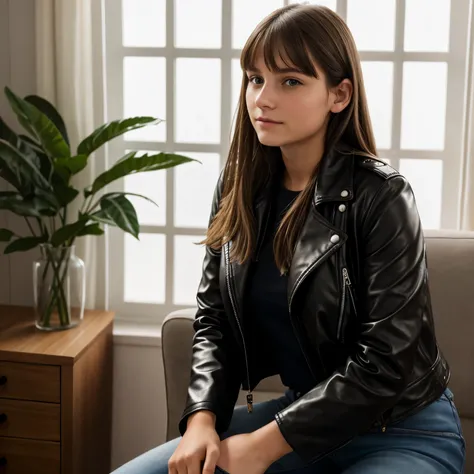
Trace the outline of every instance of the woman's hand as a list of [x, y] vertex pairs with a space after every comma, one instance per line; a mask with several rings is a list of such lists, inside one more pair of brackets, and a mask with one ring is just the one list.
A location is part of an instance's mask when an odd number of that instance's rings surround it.
[[169, 474], [214, 474], [216, 463], [220, 454], [220, 439], [215, 429], [215, 415], [207, 411], [200, 411], [190, 416], [188, 422], [186, 431], [178, 446], [168, 462], [168, 468]]
[[273, 421], [253, 433], [236, 435], [221, 441], [220, 450], [220, 456], [216, 465], [231, 474], [263, 474], [271, 464], [286, 454], [292, 451], [292, 448], [287, 444], [278, 427], [277, 423]]
[[230, 474], [263, 474], [269, 466], [266, 457], [259, 453], [252, 433], [248, 434], [241, 434], [229, 437], [222, 441], [220, 447], [220, 456], [217, 462], [217, 466]]

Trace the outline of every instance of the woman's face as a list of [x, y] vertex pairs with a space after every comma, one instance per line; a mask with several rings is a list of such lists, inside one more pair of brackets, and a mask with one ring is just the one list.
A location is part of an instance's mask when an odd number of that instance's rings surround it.
[[[259, 140], [263, 145], [280, 147], [307, 141], [317, 136], [324, 137], [330, 112], [338, 112], [338, 91], [328, 90], [323, 72], [316, 66], [318, 77], [308, 76], [296, 70], [286, 70], [282, 72], [272, 72], [266, 67], [264, 59], [260, 54], [255, 63], [255, 70], [249, 70], [245, 71], [249, 80], [246, 93], [246, 101], [248, 113]], [[287, 67], [279, 57], [277, 64], [280, 69]], [[266, 122], [265, 120], [273, 121], [273, 123]]]

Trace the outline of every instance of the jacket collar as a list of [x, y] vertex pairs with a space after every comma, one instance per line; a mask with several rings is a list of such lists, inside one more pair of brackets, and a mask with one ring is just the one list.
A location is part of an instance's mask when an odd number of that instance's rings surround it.
[[[353, 199], [354, 154], [348, 146], [341, 144], [334, 147], [325, 154], [320, 162], [317, 180], [314, 192], [314, 197], [313, 204], [316, 206], [321, 203], [331, 201], [347, 201]], [[282, 175], [282, 167], [272, 173], [269, 177], [266, 184], [258, 195], [255, 204], [257, 209], [266, 203], [272, 194], [273, 188], [281, 183]]]
[[317, 205], [323, 202], [332, 201], [347, 201], [352, 199], [354, 194], [353, 188], [354, 172], [354, 155], [346, 145], [340, 145], [335, 147], [324, 155], [320, 164], [314, 196], [314, 204]]

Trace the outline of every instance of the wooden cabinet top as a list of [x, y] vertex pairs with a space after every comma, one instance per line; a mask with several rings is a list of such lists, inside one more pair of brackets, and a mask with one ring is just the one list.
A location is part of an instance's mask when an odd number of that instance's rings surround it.
[[98, 335], [107, 329], [112, 327], [114, 315], [112, 311], [92, 310], [85, 310], [83, 321], [76, 328], [51, 332], [42, 331], [37, 329], [34, 322], [34, 309], [31, 307], [0, 305], [0, 361], [31, 362], [31, 363], [69, 365], [74, 364], [94, 341]]

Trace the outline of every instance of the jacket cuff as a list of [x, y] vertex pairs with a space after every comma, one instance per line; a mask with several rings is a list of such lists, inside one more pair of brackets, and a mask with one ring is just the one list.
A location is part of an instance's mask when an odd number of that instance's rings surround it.
[[216, 415], [216, 425], [215, 427], [216, 431], [219, 435], [227, 431], [231, 420], [231, 416], [225, 416], [222, 412], [222, 410], [219, 411], [216, 406], [212, 403], [205, 401], [193, 404], [186, 408], [179, 422], [178, 428], [182, 437], [186, 431], [188, 418], [193, 414], [199, 411], [206, 410], [211, 412]]

